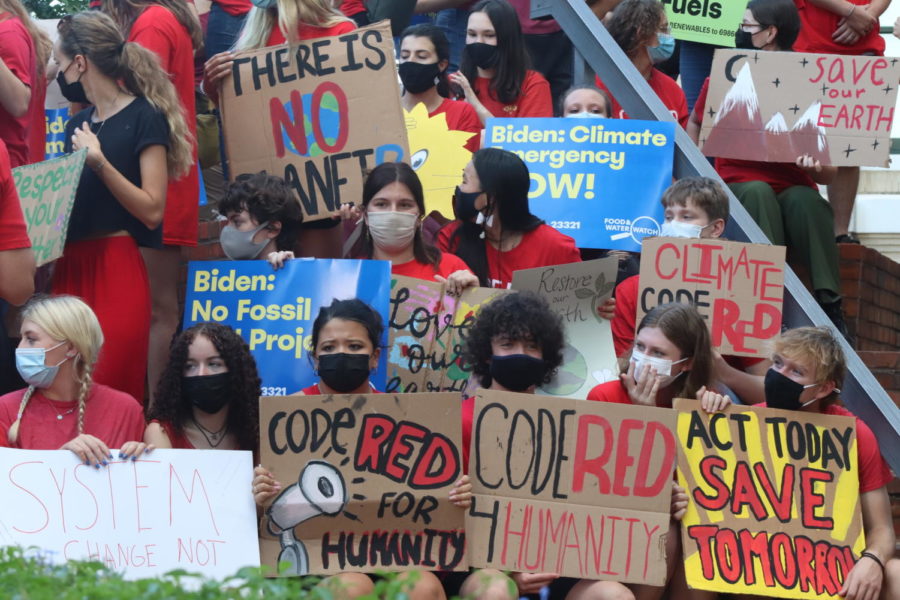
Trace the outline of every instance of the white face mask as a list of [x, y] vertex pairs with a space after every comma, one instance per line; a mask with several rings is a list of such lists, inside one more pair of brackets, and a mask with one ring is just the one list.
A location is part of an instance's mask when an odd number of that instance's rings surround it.
[[704, 227], [702, 226], [675, 220], [666, 221], [661, 225], [660, 235], [664, 237], [689, 238], [700, 238]]
[[634, 373], [633, 375], [636, 383], [644, 369], [654, 368], [660, 378], [660, 388], [666, 387], [685, 371], [681, 371], [676, 375], [672, 377], [671, 373], [673, 365], [687, 361], [688, 357], [675, 361], [649, 356], [636, 350], [632, 351], [631, 361], [635, 363]]
[[418, 215], [406, 212], [385, 211], [366, 212], [366, 222], [374, 244], [377, 248], [385, 252], [394, 253], [404, 250], [413, 243], [418, 223]]
[[607, 118], [600, 114], [586, 111], [575, 113], [570, 113], [565, 115], [566, 118], [574, 118], [597, 119]]

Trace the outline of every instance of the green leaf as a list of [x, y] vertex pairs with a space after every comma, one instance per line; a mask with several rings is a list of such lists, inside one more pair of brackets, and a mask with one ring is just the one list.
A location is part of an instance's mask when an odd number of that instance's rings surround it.
[[605, 277], [605, 273], [601, 273], [595, 281], [595, 288], [598, 294], [602, 295], [603, 293], [601, 290], [605, 287], [606, 281]]
[[578, 299], [588, 299], [594, 297], [595, 293], [591, 290], [587, 288], [581, 288], [576, 290], [575, 289], [575, 294]]

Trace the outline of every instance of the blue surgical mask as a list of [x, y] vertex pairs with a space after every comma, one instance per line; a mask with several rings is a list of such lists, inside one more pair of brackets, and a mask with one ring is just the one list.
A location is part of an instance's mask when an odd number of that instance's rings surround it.
[[659, 44], [655, 47], [648, 47], [648, 51], [653, 64], [658, 64], [667, 61], [673, 54], [675, 46], [675, 39], [671, 34], [658, 33], [657, 36]]
[[266, 9], [271, 9], [277, 7], [277, 0], [251, 0], [252, 4], [258, 8], [265, 10]]
[[17, 348], [15, 352], [16, 366], [21, 378], [29, 385], [38, 388], [47, 388], [52, 384], [58, 372], [59, 368], [69, 357], [67, 356], [56, 365], [45, 365], [46, 352], [59, 347], [67, 342], [64, 341], [48, 349], [40, 348]]
[[565, 115], [566, 118], [601, 119], [606, 118], [604, 115], [596, 113], [585, 111], [576, 113], [570, 113]]

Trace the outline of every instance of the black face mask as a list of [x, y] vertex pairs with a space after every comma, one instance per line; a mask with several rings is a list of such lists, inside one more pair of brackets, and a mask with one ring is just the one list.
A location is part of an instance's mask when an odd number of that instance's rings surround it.
[[90, 100], [86, 96], [82, 85], [79, 79], [69, 84], [65, 79], [64, 71], [60, 71], [57, 75], [57, 82], [63, 96], [70, 102], [84, 104], [91, 104]]
[[805, 386], [772, 369], [768, 369], [764, 379], [764, 384], [766, 403], [766, 407], [787, 410], [797, 410], [805, 406], [800, 403], [800, 397], [803, 391], [808, 387], [813, 387], [818, 384], [813, 384]]
[[362, 354], [336, 353], [321, 355], [318, 359], [318, 372], [321, 379], [329, 388], [341, 393], [348, 393], [362, 386], [368, 378], [370, 370], [369, 366], [370, 354]]
[[182, 397], [185, 402], [189, 402], [192, 406], [210, 415], [219, 412], [229, 401], [232, 394], [230, 372], [218, 373], [219, 374], [187, 377], [182, 377]]
[[474, 221], [479, 211], [475, 207], [475, 202], [482, 192], [464, 192], [457, 186], [454, 193], [454, 201], [453, 205], [455, 217], [460, 220], [465, 221]]
[[545, 365], [542, 359], [523, 354], [516, 354], [512, 355], [500, 356], [494, 355], [491, 360], [490, 371], [491, 377], [508, 390], [516, 392], [521, 392], [542, 382], [545, 374]]
[[490, 69], [496, 66], [499, 58], [498, 46], [478, 42], [465, 45], [464, 51], [476, 66], [483, 69]]
[[399, 75], [405, 90], [413, 94], [423, 93], [437, 84], [438, 78], [440, 71], [438, 63], [423, 64], [409, 61], [399, 64]]
[[742, 29], [738, 29], [735, 36], [735, 42], [736, 48], [742, 49], [746, 49], [750, 50], [757, 49], [753, 42], [752, 38], [753, 34], [749, 32], [743, 31]]

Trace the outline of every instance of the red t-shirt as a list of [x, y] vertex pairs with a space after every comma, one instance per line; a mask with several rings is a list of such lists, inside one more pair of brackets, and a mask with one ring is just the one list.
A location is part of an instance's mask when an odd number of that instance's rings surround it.
[[[126, 441], [142, 440], [145, 425], [141, 405], [130, 395], [101, 384], [93, 384], [85, 404], [84, 433], [92, 435], [104, 442], [111, 449], [120, 448]], [[20, 449], [53, 450], [58, 449], [78, 435], [78, 401], [64, 402], [52, 401], [43, 396], [40, 390], [36, 390], [29, 401], [19, 426], [19, 435], [15, 447]], [[0, 397], [0, 447], [10, 447], [7, 435], [9, 428], [15, 421], [25, 388]]]
[[169, 440], [173, 449], [195, 449], [194, 445], [192, 444], [184, 433], [179, 434], [175, 431], [170, 422], [154, 420], [150, 423], [157, 423], [163, 429]]
[[549, 83], [539, 72], [528, 70], [523, 82], [520, 96], [513, 103], [505, 104], [496, 99], [490, 90], [491, 79], [476, 77], [472, 87], [481, 103], [494, 117], [553, 117], [552, 101]]
[[[153, 52], [159, 57], [162, 68], [169, 73], [185, 112], [185, 119], [192, 134], [196, 137], [196, 114], [194, 80], [193, 47], [188, 30], [180, 24], [172, 12], [162, 6], [154, 5], [145, 9], [135, 21], [131, 29], [128, 41], [136, 43]], [[194, 151], [194, 163], [187, 175], [168, 184], [163, 222], [163, 243], [172, 245], [195, 246], [197, 242], [199, 195], [199, 184], [196, 161], [196, 145]]]
[[[677, 121], [683, 128], [687, 126], [689, 116], [685, 94], [676, 81], [658, 69], [653, 67], [648, 83], [652, 89]], [[598, 76], [594, 79], [598, 87], [604, 90], [609, 94], [611, 101], [611, 117], [625, 119], [629, 118], [627, 114]]]
[[591, 389], [587, 396], [587, 400], [623, 404], [633, 404], [623, 384], [618, 379], [600, 384]]
[[246, 14], [252, 8], [252, 4], [250, 0], [212, 0], [213, 4], [218, 4], [226, 13], [235, 16], [240, 16]]
[[35, 84], [31, 89], [32, 95], [28, 112], [29, 126], [29, 137], [28, 141], [29, 151], [28, 163], [30, 164], [44, 161], [46, 153], [46, 117], [45, 104], [47, 87], [43, 72], [35, 71]]
[[342, 0], [340, 4], [340, 11], [346, 16], [351, 17], [360, 13], [366, 12], [366, 8], [363, 0]]
[[32, 90], [28, 111], [22, 117], [14, 117], [0, 105], [0, 139], [6, 143], [12, 167], [17, 167], [30, 163], [31, 128], [38, 127], [43, 133], [45, 122], [43, 115], [35, 122], [35, 103], [40, 101], [40, 111], [43, 112], [43, 99], [40, 92], [34, 92], [37, 73], [36, 54], [33, 42], [27, 30], [19, 19], [6, 12], [0, 15], [0, 57], [11, 72], [21, 81]]
[[480, 143], [480, 133], [482, 129], [482, 125], [474, 108], [468, 102], [449, 99], [444, 99], [442, 103], [432, 112], [429, 113], [429, 117], [433, 117], [438, 114], [442, 113], [446, 114], [446, 119], [449, 130], [469, 132], [474, 133], [464, 147], [473, 153], [479, 149]]
[[[849, 55], [861, 55], [865, 53], [872, 53], [883, 57], [885, 49], [885, 41], [880, 34], [877, 23], [867, 35], [862, 37], [854, 45], [844, 45], [834, 42], [832, 35], [837, 28], [839, 23], [846, 15], [839, 15], [817, 6], [808, 0], [795, 0], [802, 25], [798, 36], [793, 46], [794, 51], [802, 52], [823, 53]], [[847, 0], [857, 6], [856, 11], [862, 10], [864, 6], [870, 4], [870, 0]]]
[[639, 275], [634, 275], [625, 279], [616, 287], [614, 316], [611, 322], [611, 326], [616, 356], [620, 356], [631, 348], [634, 338], [636, 326], [637, 304], [640, 285], [639, 280]]
[[[727, 183], [738, 183], [756, 181], [762, 181], [768, 183], [777, 194], [792, 186], [804, 186], [817, 189], [816, 183], [804, 170], [792, 163], [775, 163], [724, 158], [717, 158], [715, 160], [715, 168], [723, 180]], [[709, 89], [709, 78], [707, 78], [702, 87], [693, 111], [693, 117], [697, 122], [702, 123]]]
[[[304, 40], [337, 36], [353, 31], [356, 27], [355, 23], [351, 21], [345, 21], [329, 27], [318, 27], [302, 24], [298, 27], [298, 40]], [[273, 46], [286, 43], [286, 39], [277, 25], [273, 27], [267, 42], [265, 46]]]
[[456, 256], [447, 252], [442, 252], [440, 261], [437, 269], [434, 265], [421, 263], [414, 259], [405, 263], [393, 265], [391, 271], [392, 275], [400, 275], [433, 282], [435, 281], [434, 277], [438, 275], [445, 278], [454, 272], [461, 270], [470, 270], [466, 263]]
[[[559, 232], [546, 224], [542, 224], [533, 230], [524, 234], [520, 243], [513, 249], [502, 252], [489, 243], [485, 243], [490, 287], [507, 288], [511, 287], [513, 273], [519, 270], [572, 263], [581, 261], [580, 253], [575, 244], [574, 239]], [[453, 252], [456, 248], [450, 248], [452, 235], [459, 226], [460, 221], [453, 221], [438, 232], [438, 245], [442, 251]]]
[[[303, 389], [302, 392], [303, 395], [324, 395], [324, 392], [321, 391], [317, 383]], [[382, 393], [370, 385], [370, 393], [377, 394]]]
[[32, 247], [28, 236], [20, 201], [12, 176], [9, 156], [2, 139], [0, 139], [0, 251]]

